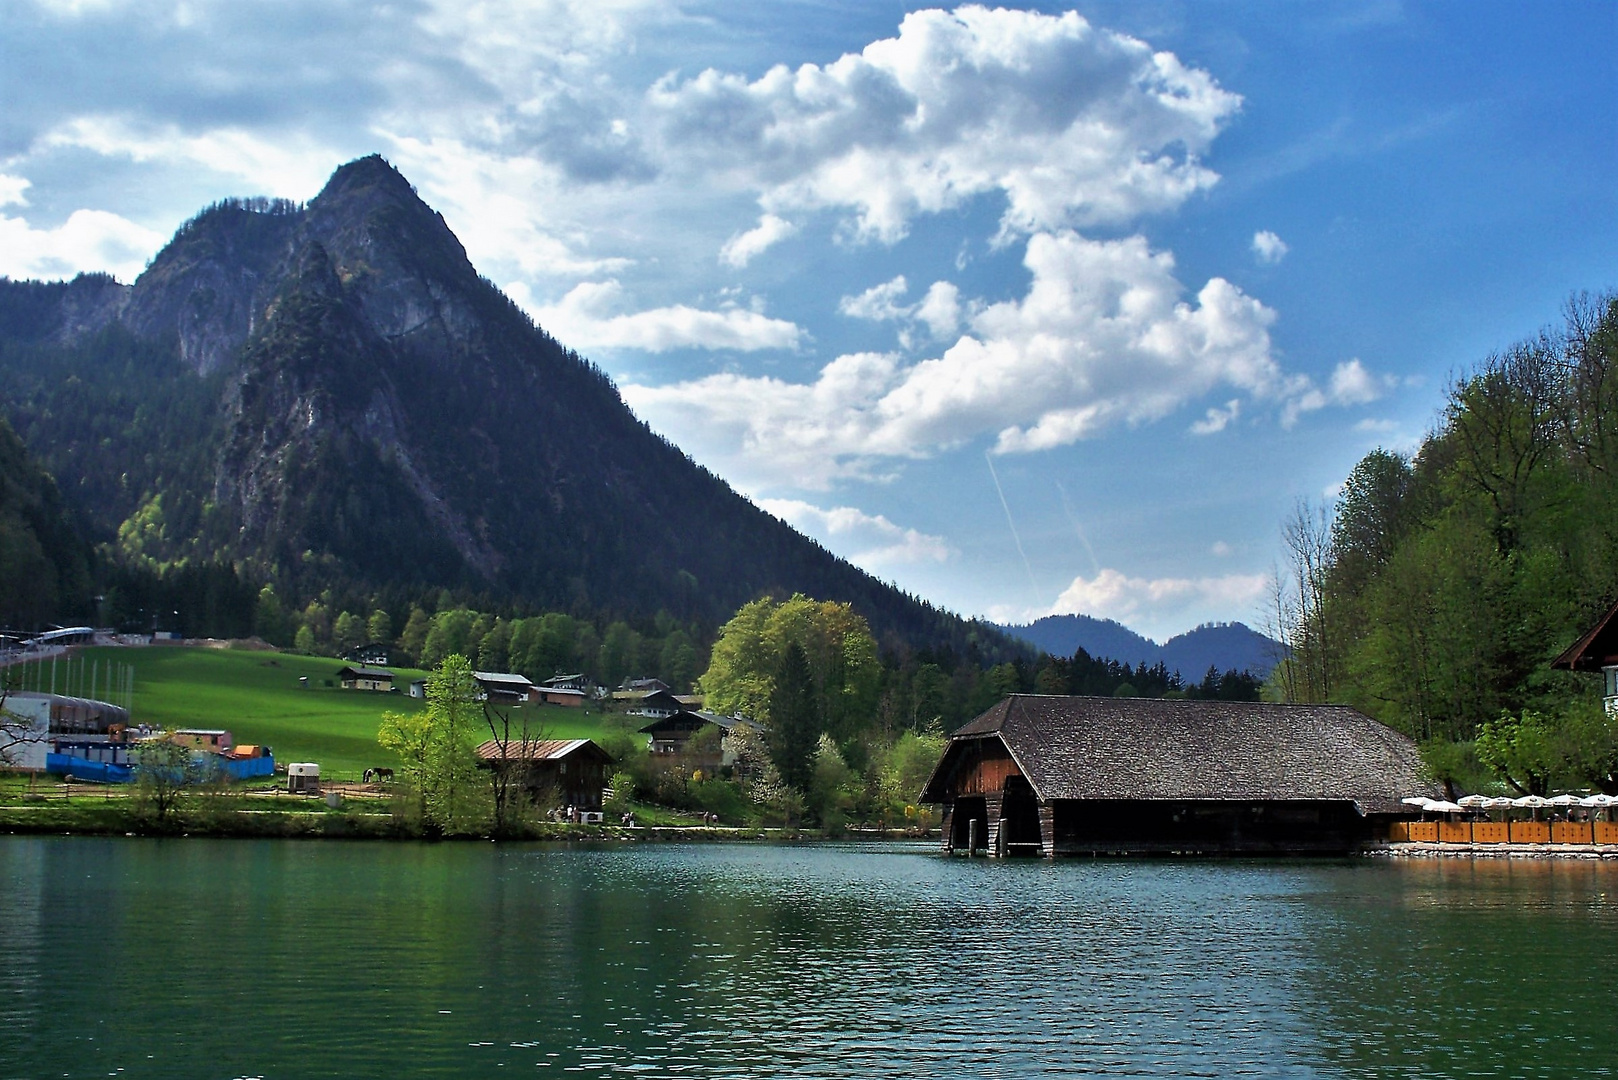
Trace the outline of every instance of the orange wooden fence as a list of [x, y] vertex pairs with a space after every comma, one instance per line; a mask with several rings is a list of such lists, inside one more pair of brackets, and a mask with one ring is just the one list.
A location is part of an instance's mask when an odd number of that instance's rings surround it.
[[1529, 821], [1495, 822], [1491, 821], [1466, 822], [1409, 821], [1392, 823], [1388, 840], [1395, 842], [1475, 843], [1482, 844], [1505, 843], [1607, 844], [1618, 845], [1618, 822], [1551, 822]]

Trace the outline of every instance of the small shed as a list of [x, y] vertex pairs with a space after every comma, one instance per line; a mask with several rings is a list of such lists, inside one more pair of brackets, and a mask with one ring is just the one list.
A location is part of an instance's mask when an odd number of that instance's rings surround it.
[[1352, 851], [1386, 832], [1392, 822], [1410, 815], [1402, 797], [1438, 794], [1412, 740], [1347, 706], [1025, 695], [1013, 695], [955, 732], [919, 799], [943, 807], [944, 850], [987, 848], [993, 854], [1100, 854], [1335, 853]]
[[483, 768], [521, 770], [523, 784], [534, 797], [551, 791], [559, 802], [583, 810], [600, 810], [609, 767], [614, 759], [602, 747], [588, 739], [560, 740], [514, 740], [502, 743], [496, 740], [488, 740], [477, 747], [478, 764]]
[[349, 665], [339, 670], [338, 675], [341, 687], [345, 689], [381, 692], [390, 692], [393, 688], [394, 674], [385, 668], [362, 665]]
[[218, 753], [230, 751], [234, 744], [233, 734], [227, 729], [178, 729], [171, 734], [174, 741], [195, 750]]

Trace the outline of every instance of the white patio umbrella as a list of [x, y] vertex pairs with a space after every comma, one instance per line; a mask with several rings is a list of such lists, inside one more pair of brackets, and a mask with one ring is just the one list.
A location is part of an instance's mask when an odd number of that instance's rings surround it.
[[1530, 809], [1532, 818], [1537, 821], [1537, 813], [1538, 809], [1551, 806], [1549, 799], [1536, 795], [1529, 795], [1511, 800], [1513, 807]]
[[1490, 797], [1479, 794], [1469, 794], [1457, 800], [1458, 804], [1463, 807], [1470, 809], [1485, 809], [1492, 800]]
[[1594, 810], [1606, 812], [1608, 820], [1612, 821], [1612, 808], [1618, 805], [1618, 798], [1604, 793], [1599, 793], [1580, 800], [1580, 806]]
[[1444, 801], [1440, 800], [1438, 801], [1430, 801], [1425, 808], [1428, 812], [1449, 814], [1464, 812], [1466, 808], [1454, 802]]
[[1567, 793], [1563, 793], [1550, 798], [1548, 801], [1551, 806], [1564, 808], [1573, 806], [1580, 805], [1583, 797]]
[[1424, 796], [1413, 796], [1400, 799], [1403, 804], [1417, 807], [1425, 810], [1434, 800]]
[[1514, 804], [1514, 800], [1507, 797], [1496, 797], [1488, 800], [1484, 805], [1484, 809], [1491, 810], [1505, 810], [1513, 808]]

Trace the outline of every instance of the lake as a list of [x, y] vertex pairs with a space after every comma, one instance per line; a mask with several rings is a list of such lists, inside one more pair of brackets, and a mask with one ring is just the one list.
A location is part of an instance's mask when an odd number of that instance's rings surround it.
[[517, 845], [0, 837], [0, 1077], [467, 1077], [527, 1075], [690, 1077], [994, 1076], [1595, 1077], [1618, 1075], [1618, 1030], [1610, 982], [1618, 952], [1618, 865], [1485, 860], [995, 862], [941, 857], [931, 845], [628, 845], [599, 849]]

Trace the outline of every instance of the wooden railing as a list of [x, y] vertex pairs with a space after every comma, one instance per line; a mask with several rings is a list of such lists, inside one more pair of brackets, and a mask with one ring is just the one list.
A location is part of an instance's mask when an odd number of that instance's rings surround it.
[[1388, 838], [1393, 842], [1460, 843], [1486, 844], [1519, 843], [1593, 845], [1618, 845], [1618, 822], [1551, 822], [1529, 821], [1496, 822], [1492, 821], [1460, 822], [1413, 821], [1393, 823]]

